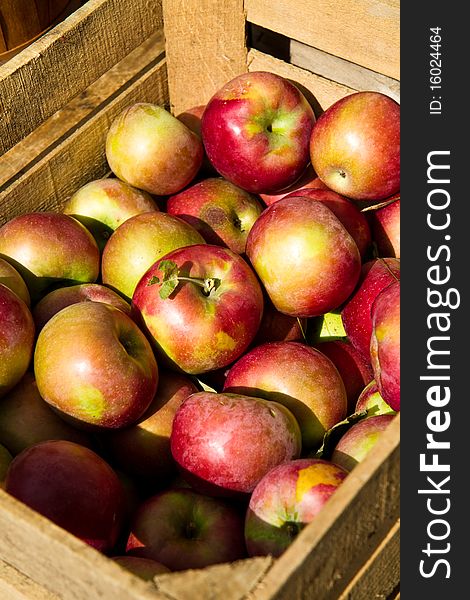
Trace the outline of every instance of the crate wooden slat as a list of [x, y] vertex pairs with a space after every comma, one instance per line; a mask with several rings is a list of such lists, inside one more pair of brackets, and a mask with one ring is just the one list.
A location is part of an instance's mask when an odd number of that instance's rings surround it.
[[393, 78], [399, 79], [399, 0], [359, 0], [348, 2], [339, 2], [334, 0], [245, 0], [248, 21], [291, 38], [363, 66]]
[[0, 68], [0, 155], [16, 144], [56, 111], [139, 45], [151, 34], [162, 27], [162, 13], [160, 0], [89, 0], [83, 6]]

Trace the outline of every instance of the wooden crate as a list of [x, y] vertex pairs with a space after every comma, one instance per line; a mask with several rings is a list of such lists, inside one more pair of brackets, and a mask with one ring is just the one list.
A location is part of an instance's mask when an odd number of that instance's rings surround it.
[[[268, 70], [287, 77], [304, 87], [319, 113], [337, 99], [356, 90], [375, 89], [399, 98], [399, 4], [397, 0], [361, 0], [338, 3], [330, 0], [112, 0], [90, 0], [69, 17], [0, 68], [0, 223], [29, 210], [59, 209], [79, 186], [108, 172], [103, 143], [111, 120], [126, 106], [138, 100], [162, 104], [176, 112], [207, 101], [216, 88], [243, 71]], [[400, 419], [398, 415], [366, 460], [356, 467], [313, 523], [304, 529], [283, 556], [275, 560], [266, 556], [200, 570], [159, 576], [153, 584], [143, 582], [0, 490], [0, 598], [7, 600], [78, 600], [105, 599], [217, 600], [266, 599], [363, 600], [397, 598], [399, 585], [399, 440]], [[284, 61], [278, 56], [281, 43]]]

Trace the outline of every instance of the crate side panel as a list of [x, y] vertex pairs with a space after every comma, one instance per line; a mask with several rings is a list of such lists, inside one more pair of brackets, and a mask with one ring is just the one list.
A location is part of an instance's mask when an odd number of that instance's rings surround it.
[[399, 47], [400, 43], [399, 20], [399, 0], [358, 0], [354, 2], [338, 2], [333, 0], [245, 0], [248, 21], [277, 32], [291, 38], [363, 66], [393, 78], [399, 79]]
[[144, 41], [154, 31], [162, 28], [161, 1], [149, 2], [145, 0], [90, 0], [78, 10], [0, 68], [0, 154], [4, 153], [116, 63]]
[[230, 79], [246, 71], [245, 13], [243, 7], [243, 0], [163, 0], [163, 12], [165, 28], [169, 86], [172, 112], [176, 115], [188, 108], [206, 103], [217, 90]]

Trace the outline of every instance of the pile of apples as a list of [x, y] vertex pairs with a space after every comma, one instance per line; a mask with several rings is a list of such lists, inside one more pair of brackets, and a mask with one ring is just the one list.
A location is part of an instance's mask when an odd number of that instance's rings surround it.
[[0, 227], [0, 481], [7, 492], [141, 577], [267, 554], [279, 557], [306, 524], [312, 522], [349, 473], [371, 449], [400, 408], [399, 104], [377, 92], [353, 92], [316, 117], [306, 97], [294, 83], [266, 71], [238, 76], [216, 91], [208, 104], [174, 116], [163, 107], [141, 102], [126, 108], [109, 127], [105, 150], [112, 176], [87, 183], [66, 200], [62, 212], [33, 212], [15, 217]]

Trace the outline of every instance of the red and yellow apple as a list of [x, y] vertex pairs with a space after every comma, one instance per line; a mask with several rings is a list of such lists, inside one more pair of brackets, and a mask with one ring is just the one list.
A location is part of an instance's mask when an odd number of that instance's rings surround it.
[[372, 237], [380, 257], [391, 257], [400, 258], [400, 196], [398, 193], [398, 198], [392, 201], [387, 205], [367, 212], [372, 232]]
[[396, 412], [385, 402], [380, 394], [376, 381], [373, 378], [364, 388], [358, 397], [355, 409], [355, 412], [367, 411], [366, 418], [370, 416], [374, 416], [382, 414], [392, 414]]
[[15, 268], [6, 260], [0, 257], [0, 284], [3, 284], [17, 294], [25, 303], [29, 308], [31, 305], [31, 300], [28, 288], [23, 278]]

